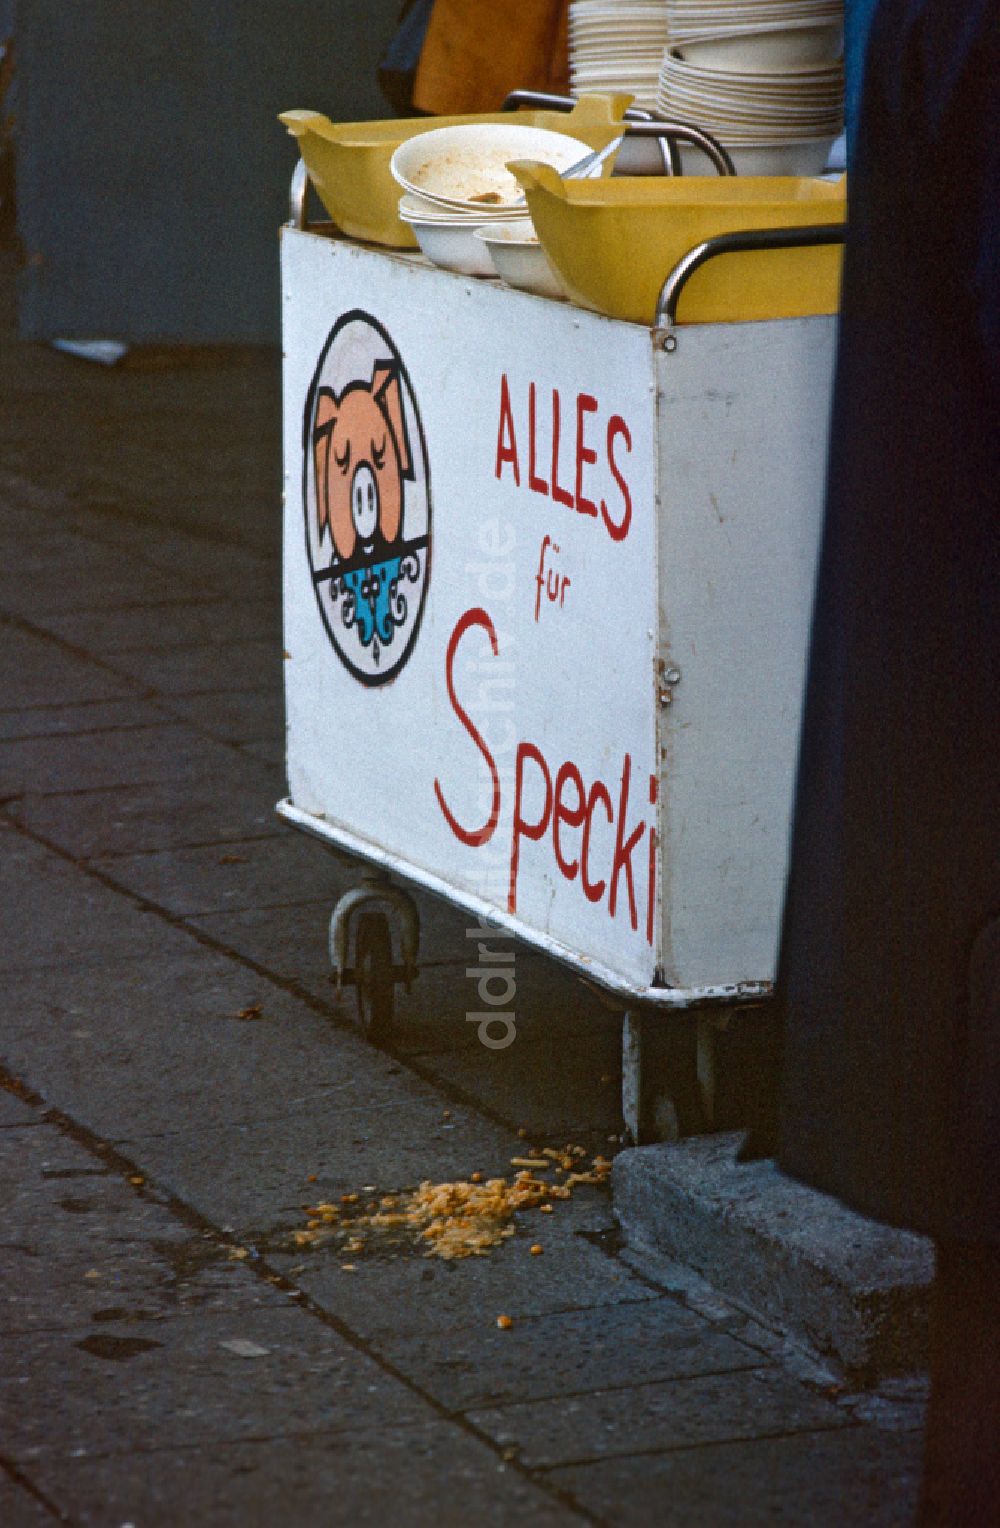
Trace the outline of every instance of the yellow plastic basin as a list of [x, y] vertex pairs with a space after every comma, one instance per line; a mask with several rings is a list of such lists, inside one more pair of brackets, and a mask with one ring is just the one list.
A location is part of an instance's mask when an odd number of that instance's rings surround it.
[[335, 124], [319, 113], [299, 110], [284, 112], [278, 118], [298, 141], [299, 150], [321, 201], [337, 227], [350, 237], [398, 248], [416, 248], [416, 240], [410, 228], [397, 217], [400, 188], [390, 174], [389, 163], [398, 145], [416, 135], [445, 126], [492, 122], [529, 125], [569, 134], [601, 149], [616, 135], [632, 95], [616, 93], [581, 96], [571, 112], [537, 110], [459, 117], [432, 117]]
[[[664, 278], [684, 254], [710, 236], [738, 230], [842, 222], [846, 215], [846, 176], [838, 182], [788, 177], [624, 177], [612, 179], [563, 181], [548, 165], [520, 162], [510, 166], [526, 192], [528, 208], [541, 244], [573, 301], [611, 317], [651, 325]], [[713, 322], [796, 317], [837, 311], [842, 253], [838, 245], [802, 249], [735, 253], [711, 259], [691, 277], [679, 300], [678, 322]]]

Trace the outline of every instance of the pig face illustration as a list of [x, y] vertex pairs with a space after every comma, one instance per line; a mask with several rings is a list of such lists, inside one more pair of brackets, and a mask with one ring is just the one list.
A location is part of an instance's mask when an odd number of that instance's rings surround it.
[[418, 398], [405, 363], [386, 327], [371, 314], [356, 308], [344, 312], [333, 326], [321, 350], [306, 397], [302, 425], [303, 507], [310, 578], [320, 618], [336, 655], [352, 678], [369, 688], [387, 684], [401, 673], [417, 640], [429, 585], [432, 547], [432, 504], [429, 458]]
[[316, 487], [316, 510], [321, 541], [328, 528], [338, 557], [346, 562], [359, 553], [366, 558], [375, 551], [390, 552], [401, 533], [405, 481], [413, 478], [413, 463], [405, 421], [399, 371], [393, 362], [375, 361], [370, 382], [352, 381], [337, 396], [330, 387], [319, 388], [312, 436]]

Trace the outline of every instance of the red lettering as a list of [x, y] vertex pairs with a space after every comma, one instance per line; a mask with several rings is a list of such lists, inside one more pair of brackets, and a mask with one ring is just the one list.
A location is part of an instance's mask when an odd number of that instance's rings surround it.
[[603, 801], [609, 824], [613, 822], [613, 807], [608, 791], [601, 781], [595, 781], [588, 796], [582, 843], [581, 882], [585, 895], [592, 904], [600, 901], [606, 886], [606, 881], [591, 882], [588, 873], [590, 839], [594, 808], [599, 799]]
[[573, 496], [558, 484], [558, 463], [560, 436], [560, 399], [558, 389], [553, 388], [552, 393], [552, 454], [551, 487], [553, 500], [571, 508], [574, 502]]
[[627, 815], [631, 764], [631, 757], [627, 752], [624, 759], [619, 806], [616, 828], [616, 836], [609, 901], [609, 912], [612, 918], [615, 916], [619, 875], [624, 869], [628, 893], [631, 928], [636, 931], [638, 922], [632, 870], [631, 855], [643, 835], [646, 825], [641, 822], [628, 838], [623, 840]]
[[632, 502], [628, 486], [616, 462], [614, 451], [614, 443], [618, 436], [623, 436], [627, 452], [631, 452], [632, 444], [630, 433], [624, 420], [618, 415], [613, 415], [609, 421], [607, 431], [607, 452], [609, 466], [623, 497], [624, 507], [621, 520], [616, 523], [611, 517], [606, 503], [602, 497], [600, 508], [607, 530], [614, 541], [622, 541], [627, 534], [630, 526], [632, 510]]
[[576, 443], [575, 507], [578, 512], [597, 517], [597, 504], [583, 495], [583, 476], [584, 466], [596, 464], [597, 453], [586, 446], [584, 438], [586, 413], [596, 413], [598, 406], [597, 401], [593, 396], [582, 393], [577, 397]]
[[459, 643], [466, 632], [473, 626], [481, 626], [488, 634], [494, 657], [498, 657], [498, 642], [496, 632], [489, 615], [479, 607], [468, 610], [459, 620], [450, 638], [446, 654], [446, 680], [448, 695], [455, 713], [484, 758], [492, 778], [492, 803], [489, 817], [482, 828], [473, 830], [464, 828], [457, 820], [447, 805], [438, 778], [434, 779], [434, 789], [438, 803], [451, 830], [460, 841], [471, 847], [478, 847], [489, 841], [495, 831], [500, 815], [501, 790], [499, 775], [495, 761], [486, 743], [457, 698], [454, 685], [454, 660]]
[[529, 468], [528, 479], [529, 487], [535, 492], [547, 497], [549, 492], [547, 483], [536, 474], [536, 386], [532, 381], [529, 385]]
[[500, 411], [495, 472], [497, 478], [501, 479], [504, 462], [508, 462], [512, 465], [515, 485], [520, 487], [520, 476], [513, 415], [507, 376], [503, 372], [501, 379]]
[[[577, 860], [569, 860], [564, 857], [560, 841], [560, 823], [575, 828], [582, 824], [586, 815], [586, 795], [581, 773], [573, 763], [567, 761], [559, 768], [555, 783], [553, 819], [553, 850], [558, 865], [564, 876], [571, 881], [575, 879], [579, 867]], [[571, 783], [576, 793], [576, 806], [569, 808], [563, 798], [564, 786]]]
[[[508, 910], [513, 914], [517, 909], [517, 882], [520, 842], [522, 836], [534, 841], [541, 839], [548, 825], [552, 804], [552, 782], [544, 757], [536, 746], [528, 742], [523, 742], [519, 745], [516, 757], [514, 810], [508, 902]], [[539, 767], [545, 780], [545, 807], [537, 823], [526, 823], [521, 814], [522, 791], [524, 775], [523, 770], [524, 760], [531, 758]]]

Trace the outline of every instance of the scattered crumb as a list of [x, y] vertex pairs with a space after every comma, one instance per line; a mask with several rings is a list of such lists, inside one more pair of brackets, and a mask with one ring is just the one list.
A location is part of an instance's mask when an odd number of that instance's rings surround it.
[[[514, 1235], [516, 1214], [535, 1209], [551, 1216], [555, 1201], [570, 1199], [577, 1184], [600, 1185], [605, 1183], [612, 1164], [600, 1155], [593, 1157], [590, 1169], [586, 1170], [584, 1147], [569, 1145], [562, 1149], [544, 1148], [530, 1157], [512, 1157], [513, 1180], [501, 1176], [485, 1179], [482, 1170], [471, 1172], [469, 1179], [437, 1183], [425, 1179], [415, 1190], [385, 1194], [362, 1202], [358, 1192], [341, 1194], [339, 1205], [325, 1202], [304, 1205], [305, 1228], [291, 1233], [295, 1247], [315, 1249], [334, 1240], [343, 1254], [361, 1253], [366, 1247], [363, 1230], [409, 1232], [425, 1250], [425, 1255], [449, 1261], [485, 1255]], [[565, 1179], [554, 1184], [537, 1175], [553, 1166]], [[540, 1242], [530, 1246], [532, 1256], [544, 1251]], [[373, 1185], [365, 1185], [364, 1194], [377, 1192]], [[352, 1271], [355, 1265], [340, 1265]]]
[[512, 1318], [506, 1314], [499, 1314], [496, 1319], [496, 1324], [499, 1329], [504, 1330], [508, 1330], [512, 1328], [513, 1324]]

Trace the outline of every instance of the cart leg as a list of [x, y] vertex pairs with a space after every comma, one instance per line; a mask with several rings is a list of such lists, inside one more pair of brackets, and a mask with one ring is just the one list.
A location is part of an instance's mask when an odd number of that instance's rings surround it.
[[[654, 1012], [637, 1007], [623, 1014], [622, 1073], [622, 1113], [627, 1135], [633, 1145], [673, 1141], [714, 1128], [716, 1091], [716, 1035], [728, 1026], [731, 1010], [719, 1009], [693, 1015], [677, 1015], [665, 1020]], [[650, 1028], [655, 1022], [659, 1026], [655, 1034]]]
[[644, 1145], [643, 1091], [643, 1017], [640, 1010], [627, 1010], [623, 1016], [622, 1059], [622, 1114], [627, 1134], [632, 1145]]
[[[375, 1042], [385, 1041], [392, 1031], [396, 983], [402, 983], [408, 992], [418, 972], [419, 914], [411, 894], [392, 884], [383, 872], [369, 869], [363, 873], [360, 885], [350, 889], [338, 900], [330, 920], [329, 950], [336, 986], [354, 985], [357, 991], [359, 1016], [364, 1033]], [[402, 963], [394, 964], [389, 923], [382, 909], [388, 903], [399, 919]], [[348, 963], [352, 932], [354, 936], [354, 965]]]
[[707, 1130], [713, 1130], [715, 1122], [716, 1087], [717, 1074], [716, 1041], [717, 1034], [728, 1027], [731, 1016], [731, 1009], [716, 1009], [698, 1015], [696, 1023], [696, 1078], [704, 1125]]
[[715, 1112], [716, 1072], [715, 1031], [710, 1019], [700, 1015], [697, 1020], [696, 1037], [696, 1075], [702, 1111], [706, 1127], [710, 1130], [714, 1124]]

